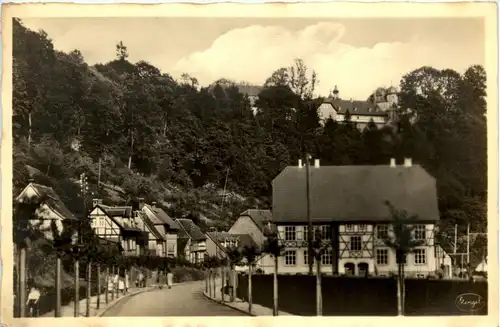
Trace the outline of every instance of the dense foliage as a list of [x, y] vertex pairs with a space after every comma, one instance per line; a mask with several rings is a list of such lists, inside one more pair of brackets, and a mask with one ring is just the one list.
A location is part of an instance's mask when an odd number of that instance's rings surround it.
[[[349, 121], [340, 124], [329, 119], [323, 128], [319, 123], [317, 107], [321, 100], [312, 97], [317, 81], [316, 71], [309, 75], [304, 63], [299, 59], [289, 68], [279, 68], [265, 83], [256, 103], [257, 111], [254, 116], [248, 97], [240, 93], [236, 84], [222, 78], [208, 87], [200, 87], [195, 77], [186, 74], [178, 81], [147, 62], [130, 63], [125, 45], [120, 42], [116, 47], [116, 59], [103, 64], [88, 65], [78, 50], [66, 53], [56, 50], [47, 33], [28, 30], [17, 19], [14, 24], [13, 65], [14, 179], [15, 193], [25, 186], [30, 172], [41, 182], [53, 186], [71, 210], [79, 216], [82, 207], [75, 181], [83, 171], [88, 175], [94, 193], [109, 202], [125, 202], [140, 196], [159, 202], [172, 216], [188, 215], [196, 219], [202, 214], [226, 227], [239, 212], [249, 207], [270, 207], [271, 181], [286, 165], [294, 165], [306, 150], [325, 165], [370, 164], [388, 164], [391, 156], [400, 161], [409, 156], [436, 177], [444, 231], [457, 222], [463, 231], [468, 221], [475, 233], [486, 230], [486, 76], [483, 67], [473, 65], [462, 75], [454, 71], [423, 67], [404, 75], [400, 85], [400, 122], [379, 130], [373, 123], [361, 132]], [[219, 191], [225, 185], [234, 195], [224, 203]], [[97, 187], [98, 180], [110, 188]]]

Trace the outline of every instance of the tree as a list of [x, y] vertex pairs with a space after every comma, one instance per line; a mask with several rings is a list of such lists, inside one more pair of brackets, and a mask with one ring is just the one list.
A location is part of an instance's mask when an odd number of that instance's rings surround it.
[[14, 251], [17, 263], [17, 279], [18, 285], [16, 285], [17, 291], [17, 306], [19, 310], [18, 314], [21, 318], [26, 316], [26, 301], [26, 253], [32, 243], [43, 238], [43, 235], [38, 227], [35, 223], [40, 212], [40, 204], [47, 199], [43, 196], [39, 197], [33, 197], [26, 199], [14, 199], [13, 218], [13, 239], [15, 246]]
[[127, 60], [128, 56], [128, 50], [126, 46], [124, 45], [122, 41], [120, 41], [116, 46], [116, 55], [117, 59], [123, 61]]
[[255, 265], [255, 261], [257, 256], [259, 252], [258, 248], [253, 243], [252, 245], [248, 245], [244, 246], [242, 255], [246, 260], [246, 262], [248, 266], [248, 301], [249, 307], [247, 312], [252, 313], [252, 277], [253, 269]]
[[398, 267], [397, 283], [398, 287], [398, 315], [404, 315], [405, 291], [405, 276], [404, 267], [406, 260], [406, 255], [411, 252], [414, 248], [423, 244], [423, 240], [416, 240], [414, 234], [415, 227], [414, 225], [418, 220], [418, 216], [414, 215], [410, 215], [405, 211], [396, 209], [388, 202], [386, 202], [391, 216], [391, 222], [392, 230], [384, 240], [386, 245], [395, 250], [396, 254], [396, 260]]
[[322, 316], [322, 297], [321, 266], [322, 256], [327, 248], [331, 245], [329, 241], [324, 241], [321, 228], [317, 227], [314, 230], [314, 236], [312, 244], [312, 247], [314, 255], [314, 259], [316, 262], [316, 306], [317, 316]]
[[226, 261], [229, 269], [228, 272], [230, 275], [230, 281], [231, 289], [230, 300], [234, 302], [235, 296], [235, 287], [236, 283], [235, 280], [236, 274], [235, 267], [240, 264], [243, 257], [243, 248], [240, 246], [231, 246], [226, 248]]
[[314, 92], [319, 82], [316, 72], [313, 70], [310, 77], [307, 76], [308, 72], [308, 68], [302, 59], [297, 58], [292, 65], [286, 68], [280, 68], [274, 72], [266, 81], [264, 85], [266, 87], [278, 86], [281, 87], [287, 87], [302, 99], [312, 99], [314, 95]]
[[263, 252], [271, 255], [274, 259], [274, 263], [273, 286], [273, 316], [278, 316], [278, 278], [277, 280], [278, 274], [278, 259], [282, 254], [284, 249], [284, 245], [280, 241], [279, 236], [277, 232], [274, 228], [270, 227], [271, 230], [269, 232], [263, 247]]

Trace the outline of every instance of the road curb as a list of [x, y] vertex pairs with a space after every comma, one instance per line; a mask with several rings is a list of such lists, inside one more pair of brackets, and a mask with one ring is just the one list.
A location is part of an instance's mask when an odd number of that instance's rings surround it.
[[[151, 286], [146, 288], [147, 289], [136, 291], [137, 292], [127, 294], [119, 298], [108, 304], [108, 306], [101, 312], [94, 316], [95, 317], [101, 317], [112, 308], [117, 305], [120, 301], [126, 298], [128, 298], [135, 295], [147, 292], [159, 289], [159, 288], [156, 284], [155, 286]], [[191, 283], [200, 282], [199, 280], [197, 281], [190, 281], [178, 283], [173, 284], [172, 287], [174, 287], [182, 285]], [[166, 285], [163, 287], [168, 288]]]
[[256, 315], [245, 310], [232, 306], [228, 303], [217, 300], [208, 295], [206, 291], [203, 291], [203, 295], [207, 298], [216, 303], [221, 304], [232, 309], [240, 312], [245, 314], [249, 316], [255, 317]]
[[153, 286], [148, 288], [131, 293], [125, 295], [119, 298], [114, 300], [113, 302], [109, 303], [107, 307], [102, 312], [98, 313], [95, 317], [101, 317], [108, 311], [115, 306], [122, 300], [138, 294], [143, 293], [157, 289], [157, 287]]

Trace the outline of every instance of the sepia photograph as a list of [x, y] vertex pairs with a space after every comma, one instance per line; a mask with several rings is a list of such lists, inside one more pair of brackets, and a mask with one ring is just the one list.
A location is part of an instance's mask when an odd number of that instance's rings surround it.
[[488, 114], [496, 110], [496, 66], [488, 67], [487, 20], [480, 16], [342, 16], [252, 15], [241, 8], [234, 16], [187, 15], [118, 17], [7, 16], [12, 57], [11, 126], [4, 125], [4, 137], [12, 140], [11, 217], [2, 212], [2, 222], [12, 220], [12, 264], [1, 267], [12, 272], [9, 306], [14, 318], [166, 317], [221, 316], [429, 317], [488, 316], [498, 293], [487, 292], [498, 281], [497, 252], [491, 253], [497, 215], [487, 209], [499, 181], [489, 181], [489, 162], [499, 149], [488, 149], [488, 140], [498, 132], [490, 129]]

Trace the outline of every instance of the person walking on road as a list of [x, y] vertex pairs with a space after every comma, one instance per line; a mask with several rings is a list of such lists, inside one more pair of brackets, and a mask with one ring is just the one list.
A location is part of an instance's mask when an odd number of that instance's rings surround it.
[[167, 275], [167, 285], [169, 289], [171, 289], [173, 282], [173, 274], [169, 268]]
[[141, 288], [145, 286], [144, 283], [144, 276], [142, 272], [143, 271], [140, 271], [138, 276], [137, 283], [138, 283], [138, 287]]
[[125, 284], [123, 279], [121, 277], [118, 282], [119, 292], [119, 293], [124, 294], [125, 292]]
[[162, 270], [159, 274], [158, 281], [159, 288], [162, 289], [165, 284], [165, 275], [163, 271]]
[[39, 315], [39, 300], [41, 295], [39, 290], [38, 290], [34, 284], [33, 284], [28, 295], [28, 299], [27, 300], [26, 305], [28, 309], [29, 317], [38, 317]]
[[128, 293], [129, 285], [129, 277], [127, 272], [125, 275], [124, 281], [125, 293]]

